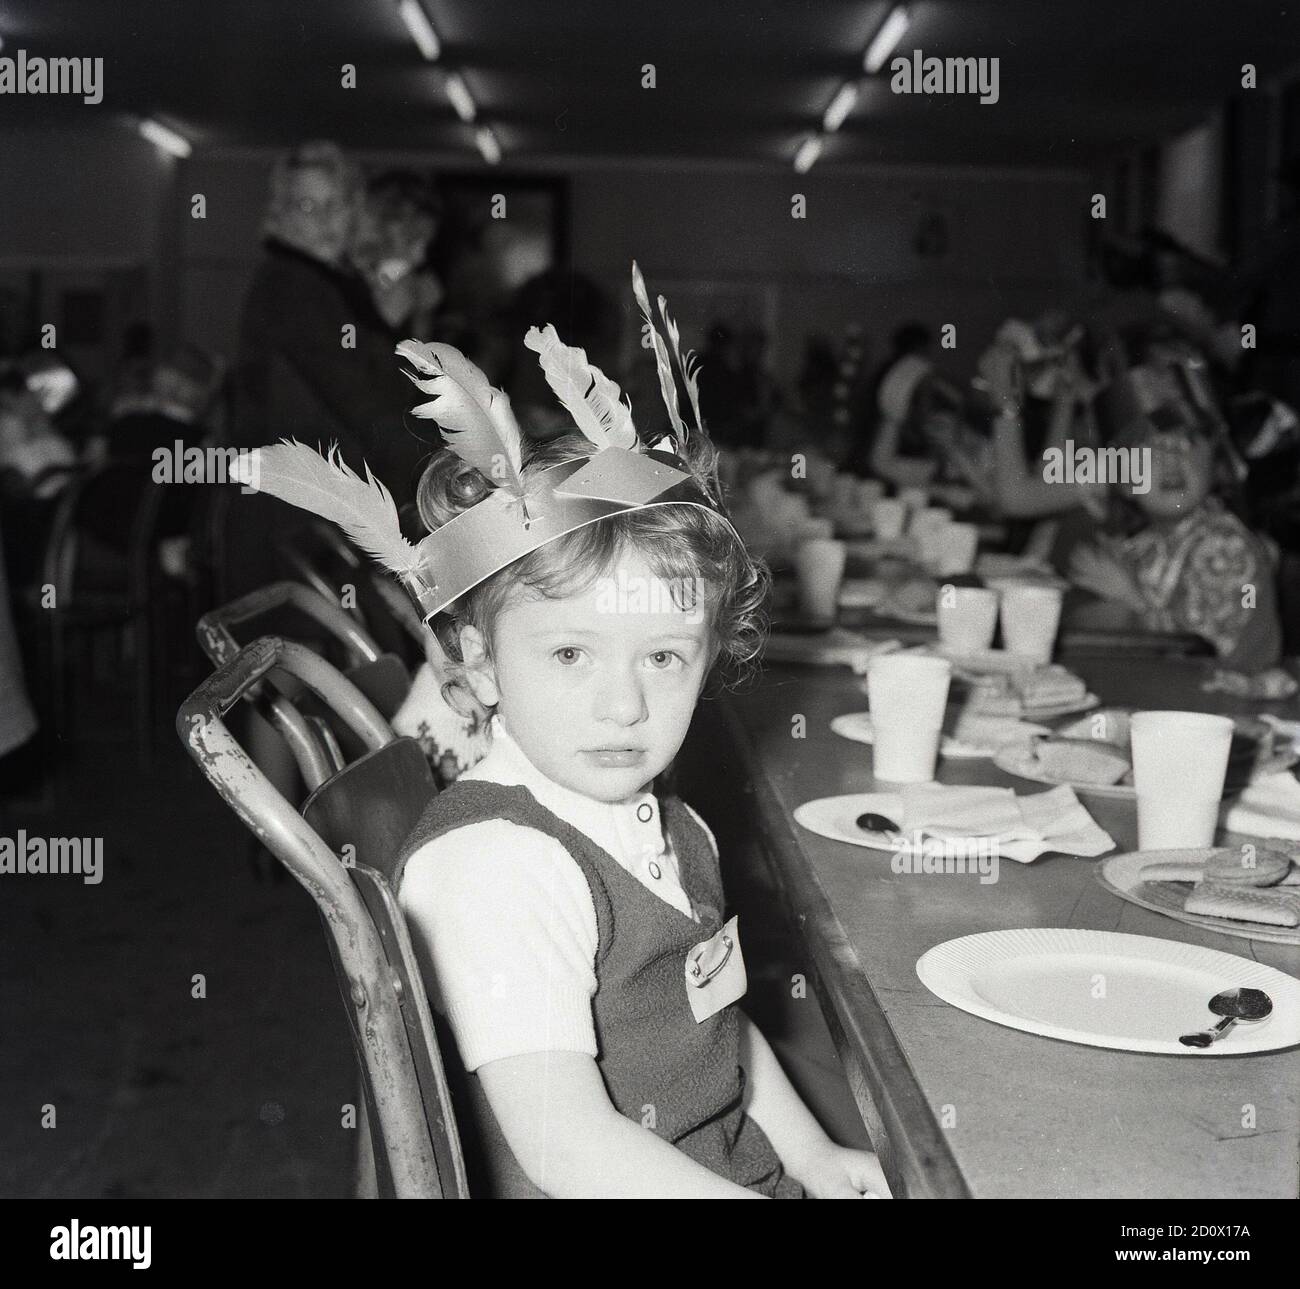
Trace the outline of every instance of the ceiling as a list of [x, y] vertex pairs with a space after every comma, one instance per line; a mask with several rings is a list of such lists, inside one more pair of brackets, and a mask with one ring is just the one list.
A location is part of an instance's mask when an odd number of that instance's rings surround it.
[[[32, 55], [105, 57], [105, 97], [98, 108], [51, 97], [0, 97], [0, 127], [123, 111], [172, 119], [203, 144], [282, 146], [307, 137], [329, 137], [358, 148], [462, 153], [476, 163], [472, 129], [458, 120], [441, 89], [439, 68], [459, 69], [509, 160], [544, 163], [653, 158], [719, 160], [786, 165], [843, 80], [861, 75], [862, 52], [891, 6], [880, 0], [422, 0], [444, 46], [438, 64], [424, 62], [389, 0], [0, 0], [0, 29], [6, 57], [25, 47]], [[1191, 126], [1239, 88], [1240, 65], [1252, 61], [1263, 80], [1300, 66], [1300, 0], [918, 0], [898, 52], [1000, 58], [1000, 102], [982, 106], [974, 98], [893, 95], [886, 75], [868, 79], [854, 111], [827, 145], [818, 168], [875, 162], [1081, 167]], [[357, 66], [357, 89], [340, 89], [340, 66]], [[641, 89], [641, 68], [655, 63], [657, 88]]]

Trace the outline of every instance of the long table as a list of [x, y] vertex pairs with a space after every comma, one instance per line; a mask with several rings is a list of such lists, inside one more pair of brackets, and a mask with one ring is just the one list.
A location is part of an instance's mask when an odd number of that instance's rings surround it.
[[[932, 995], [916, 977], [915, 962], [930, 947], [961, 935], [1008, 928], [1055, 927], [1119, 931], [1214, 947], [1300, 976], [1300, 948], [1211, 933], [1127, 903], [1099, 886], [1094, 871], [1101, 861], [1058, 856], [1025, 865], [1004, 861], [994, 885], [967, 876], [895, 875], [888, 855], [821, 838], [793, 822], [793, 810], [809, 798], [873, 790], [870, 749], [832, 734], [831, 717], [867, 706], [860, 682], [845, 669], [773, 666], [757, 686], [708, 705], [718, 741], [712, 782], [734, 774], [745, 784], [729, 825], [744, 832], [774, 870], [813, 964], [814, 986], [864, 1120], [897, 1194], [913, 1197], [1295, 1197], [1300, 1191], [1300, 1060], [1297, 1050], [1235, 1057], [1160, 1056], [1105, 1050], [1029, 1035], [967, 1014]], [[1209, 665], [1201, 661], [1110, 657], [1072, 659], [1072, 665], [1107, 704], [1300, 716], [1300, 703], [1247, 703], [1200, 690]], [[1084, 794], [1083, 803], [1123, 850], [1136, 849], [1135, 805]], [[940, 762], [940, 782], [996, 784], [1029, 792], [1046, 790], [1001, 772], [989, 760]]]

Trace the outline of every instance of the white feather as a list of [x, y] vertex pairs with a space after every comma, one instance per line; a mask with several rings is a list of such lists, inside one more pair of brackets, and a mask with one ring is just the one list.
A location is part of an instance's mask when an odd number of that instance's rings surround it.
[[573, 419], [578, 429], [600, 450], [610, 447], [635, 449], [637, 441], [630, 410], [623, 402], [619, 386], [586, 358], [585, 350], [564, 344], [550, 323], [544, 329], [530, 328], [525, 338], [525, 346], [536, 352], [547, 381]]
[[233, 473], [237, 481], [332, 521], [359, 547], [393, 572], [403, 576], [418, 572], [422, 563], [422, 551], [402, 535], [397, 509], [390, 492], [368, 467], [365, 481], [342, 461], [335, 444], [327, 457], [303, 443], [284, 440], [280, 444], [262, 447], [236, 461]]

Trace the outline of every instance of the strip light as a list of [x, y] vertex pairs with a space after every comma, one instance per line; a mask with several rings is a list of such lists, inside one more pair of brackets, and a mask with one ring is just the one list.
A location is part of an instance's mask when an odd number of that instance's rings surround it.
[[867, 49], [864, 58], [864, 67], [867, 72], [874, 74], [882, 68], [910, 25], [910, 17], [905, 5], [897, 5], [891, 10]]
[[807, 137], [800, 146], [794, 159], [794, 168], [797, 173], [806, 173], [820, 156], [823, 146], [823, 140], [821, 136], [813, 134]]
[[437, 61], [441, 52], [440, 40], [418, 0], [400, 0], [399, 12], [411, 37], [425, 59], [429, 61]]
[[859, 91], [856, 82], [848, 81], [841, 86], [828, 106], [823, 117], [823, 127], [826, 132], [832, 133], [838, 130], [857, 102]]
[[140, 120], [137, 129], [143, 137], [160, 149], [180, 159], [188, 158], [192, 152], [192, 145], [183, 135], [150, 118]]
[[466, 123], [471, 123], [476, 119], [477, 113], [476, 106], [465, 82], [459, 73], [451, 72], [444, 76], [444, 91], [460, 119]]
[[489, 164], [494, 165], [499, 163], [502, 155], [500, 146], [491, 128], [485, 125], [479, 127], [475, 132], [475, 141], [484, 160]]

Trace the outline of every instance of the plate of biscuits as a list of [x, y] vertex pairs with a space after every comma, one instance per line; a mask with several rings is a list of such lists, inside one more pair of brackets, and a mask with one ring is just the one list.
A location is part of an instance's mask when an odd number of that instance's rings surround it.
[[1231, 936], [1300, 946], [1300, 864], [1298, 856], [1278, 846], [1246, 844], [1240, 846], [1185, 850], [1138, 851], [1112, 856], [1096, 870], [1101, 886], [1129, 902], [1192, 925]]
[[[1002, 770], [1027, 780], [1055, 786], [1068, 785], [1077, 791], [1114, 799], [1136, 800], [1129, 741], [1131, 708], [1101, 708], [1085, 718], [1059, 729], [1052, 736], [1000, 749], [993, 762]], [[1263, 721], [1247, 717], [1234, 717], [1234, 731], [1225, 779], [1225, 797], [1240, 793], [1255, 776], [1295, 764], [1296, 754], [1291, 748], [1276, 749], [1273, 729]]]

